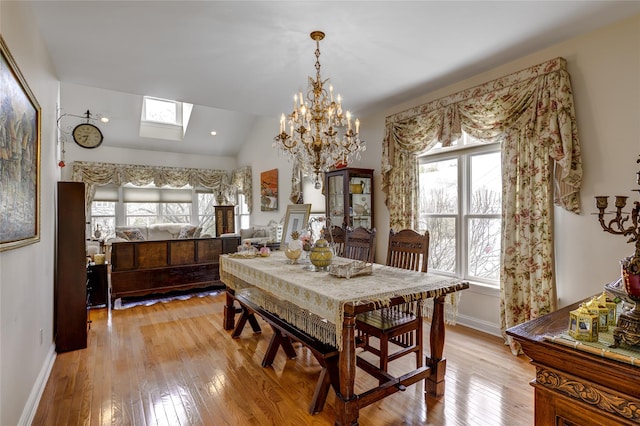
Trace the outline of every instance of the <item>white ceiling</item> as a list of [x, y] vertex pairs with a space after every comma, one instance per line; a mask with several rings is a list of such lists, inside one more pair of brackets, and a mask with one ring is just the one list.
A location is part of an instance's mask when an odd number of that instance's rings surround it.
[[[62, 87], [62, 106], [65, 113], [82, 115], [86, 110], [112, 118], [110, 123], [100, 125], [106, 138], [102, 145], [212, 155], [235, 155], [251, 130], [253, 120], [263, 115], [277, 119], [282, 112], [290, 112], [293, 93], [306, 88], [307, 76], [315, 76], [315, 42], [308, 37], [312, 30], [323, 30], [327, 37], [320, 43], [322, 73], [343, 97], [345, 106], [361, 117], [487, 70], [559, 42], [640, 12], [640, 1], [252, 1], [29, 1], [36, 16], [36, 25], [46, 43]], [[142, 94], [196, 104], [185, 140], [179, 143], [138, 138]], [[208, 134], [212, 130], [219, 132], [215, 139]]]

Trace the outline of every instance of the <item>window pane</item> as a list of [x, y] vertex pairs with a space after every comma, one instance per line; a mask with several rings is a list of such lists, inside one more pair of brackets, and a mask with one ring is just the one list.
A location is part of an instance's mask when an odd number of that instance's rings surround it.
[[126, 216], [133, 215], [150, 215], [157, 216], [158, 207], [158, 203], [126, 203]]
[[500, 214], [501, 210], [501, 161], [500, 152], [471, 156], [471, 214]]
[[428, 269], [433, 270], [455, 273], [456, 269], [456, 219], [451, 217], [426, 217], [423, 222], [430, 234], [430, 243]]
[[153, 121], [174, 124], [176, 123], [177, 112], [176, 103], [172, 101], [150, 98], [145, 98], [145, 119], [148, 121]]
[[162, 222], [167, 223], [190, 223], [191, 211], [191, 203], [165, 203], [163, 206]]
[[198, 201], [198, 215], [213, 215], [214, 213], [215, 199], [214, 194], [210, 193], [197, 193]]
[[95, 201], [91, 203], [91, 216], [115, 216], [115, 210], [116, 202]]
[[96, 217], [94, 216], [91, 220], [91, 233], [94, 238], [101, 239], [105, 239], [115, 234], [115, 216]]
[[469, 219], [469, 255], [468, 270], [470, 276], [479, 277], [489, 279], [499, 279], [500, 263], [501, 223], [501, 219], [479, 218]]
[[458, 207], [458, 174], [457, 159], [447, 160], [425, 163], [420, 166], [420, 188], [425, 188], [420, 193], [420, 211], [424, 213], [457, 213]]
[[158, 203], [125, 203], [126, 223], [127, 226], [147, 226], [157, 222]]

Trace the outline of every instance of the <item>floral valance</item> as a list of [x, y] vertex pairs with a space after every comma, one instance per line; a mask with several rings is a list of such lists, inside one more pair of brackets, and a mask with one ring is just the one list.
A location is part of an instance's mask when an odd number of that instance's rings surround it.
[[382, 190], [385, 196], [385, 203], [390, 208], [391, 227], [414, 227], [417, 202], [417, 156], [439, 142], [445, 147], [461, 136], [463, 130], [476, 138], [490, 140], [507, 137], [511, 134], [536, 134], [536, 144], [547, 149], [554, 163], [556, 187], [555, 204], [575, 213], [580, 213], [579, 192], [582, 178], [581, 155], [576, 123], [570, 79], [564, 58], [556, 58], [549, 61], [486, 83], [387, 117], [383, 145], [382, 172]]
[[72, 181], [83, 181], [87, 185], [86, 196], [86, 205], [90, 206], [95, 194], [96, 185], [106, 185], [111, 184], [119, 186], [129, 183], [140, 186], [153, 183], [157, 187], [168, 185], [178, 187], [189, 185], [193, 187], [200, 187], [209, 188], [218, 193], [227, 192], [229, 181], [227, 172], [222, 170], [135, 165], [107, 163], [86, 162], [76, 161], [73, 165]]

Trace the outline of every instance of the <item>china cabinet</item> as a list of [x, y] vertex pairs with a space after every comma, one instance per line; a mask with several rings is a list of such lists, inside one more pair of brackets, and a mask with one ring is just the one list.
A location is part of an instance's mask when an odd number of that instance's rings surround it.
[[235, 206], [214, 206], [215, 215], [216, 231], [216, 236], [219, 237], [224, 234], [233, 233], [235, 232]]
[[373, 201], [373, 169], [344, 168], [331, 171], [325, 174], [325, 184], [326, 216], [331, 219], [331, 224], [336, 226], [361, 227], [368, 229], [374, 228]]

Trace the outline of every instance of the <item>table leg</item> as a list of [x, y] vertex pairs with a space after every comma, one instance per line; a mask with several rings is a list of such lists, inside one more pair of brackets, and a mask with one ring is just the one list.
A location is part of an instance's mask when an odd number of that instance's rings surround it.
[[342, 349], [339, 355], [339, 393], [335, 401], [336, 418], [335, 425], [342, 426], [349, 426], [358, 425], [358, 419], [359, 413], [358, 402], [354, 395], [354, 389], [356, 369], [355, 323], [355, 317], [351, 314], [345, 312], [344, 316], [342, 332]]
[[441, 296], [434, 299], [434, 305], [433, 314], [430, 332], [430, 347], [431, 351], [430, 356], [426, 360], [426, 365], [431, 368], [431, 375], [425, 380], [426, 392], [430, 395], [437, 398], [444, 396], [445, 383], [446, 361], [443, 357], [443, 350], [445, 337], [444, 316], [444, 306], [445, 296]]
[[223, 328], [226, 330], [230, 330], [234, 329], [235, 317], [236, 309], [234, 305], [235, 300], [234, 295], [234, 290], [227, 287], [226, 292], [226, 299], [224, 307], [223, 316]]

